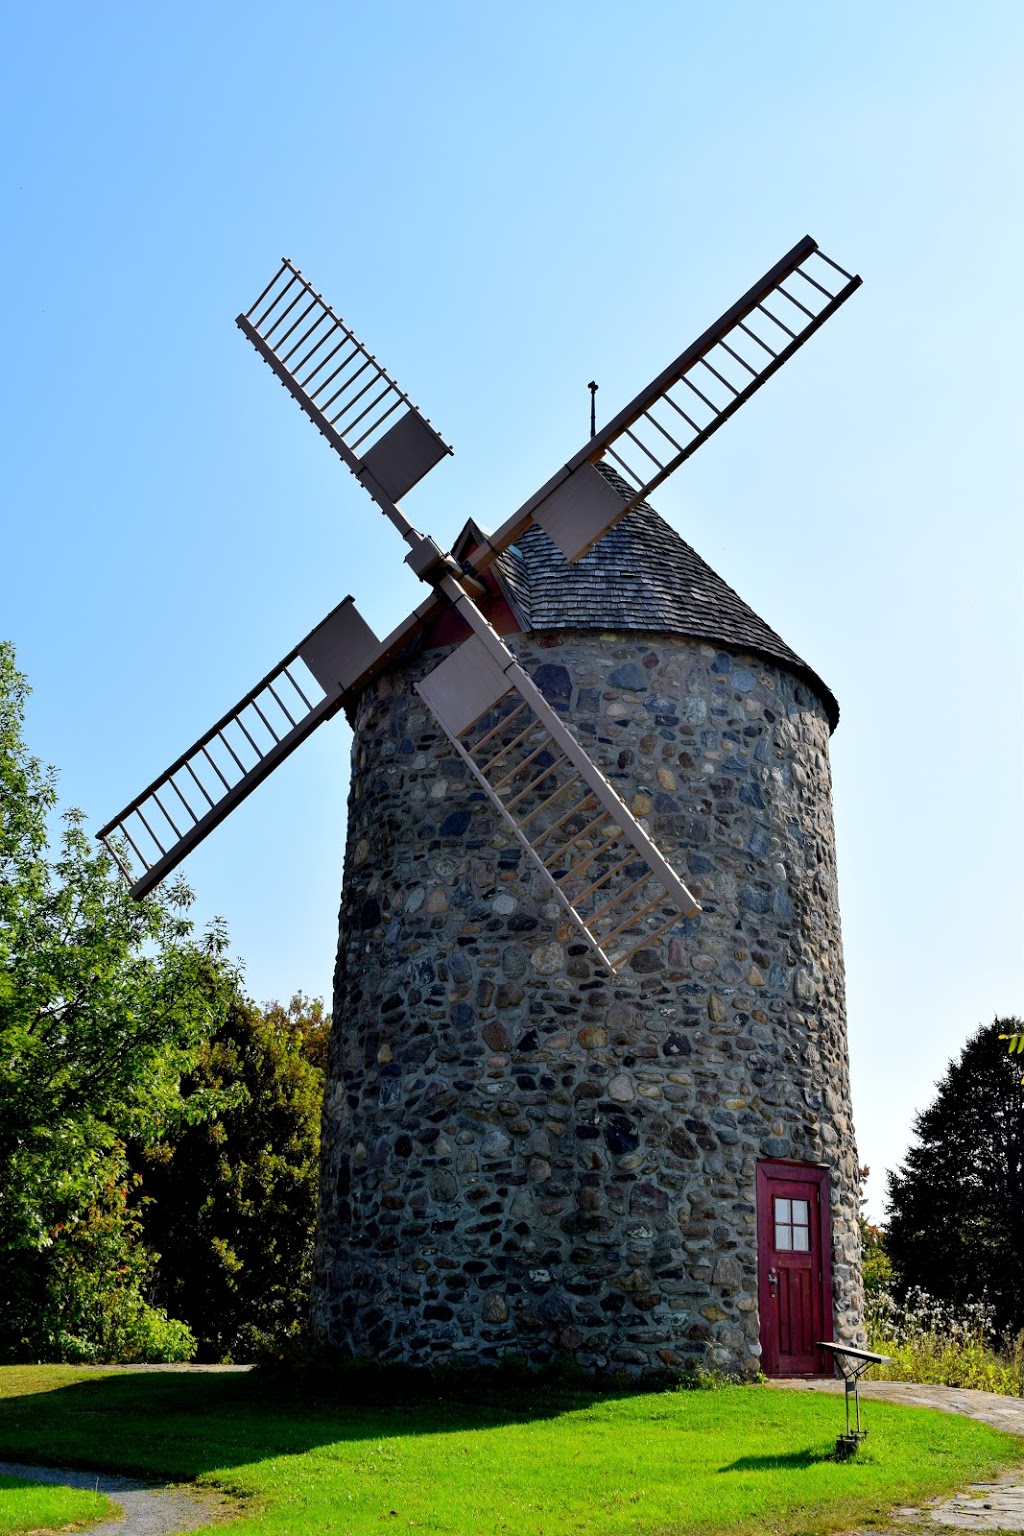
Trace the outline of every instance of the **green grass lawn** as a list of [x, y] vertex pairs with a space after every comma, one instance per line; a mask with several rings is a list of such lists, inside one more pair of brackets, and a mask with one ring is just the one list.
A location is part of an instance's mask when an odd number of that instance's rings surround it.
[[117, 1507], [104, 1494], [23, 1480], [0, 1475], [0, 1536], [11, 1536], [16, 1533], [54, 1528], [64, 1530], [80, 1528], [116, 1513]]
[[840, 1465], [830, 1459], [842, 1414], [841, 1399], [755, 1387], [617, 1395], [515, 1383], [420, 1385], [365, 1373], [340, 1373], [336, 1379], [260, 1375], [101, 1374], [62, 1367], [0, 1368], [0, 1456], [124, 1471], [218, 1486], [246, 1503], [231, 1536], [357, 1536], [382, 1530], [446, 1533], [450, 1536], [629, 1536], [633, 1533], [811, 1533], [880, 1524], [890, 1507], [958, 1487], [1024, 1459], [1022, 1442], [973, 1421], [936, 1412], [872, 1402], [867, 1409], [870, 1438], [857, 1460]]

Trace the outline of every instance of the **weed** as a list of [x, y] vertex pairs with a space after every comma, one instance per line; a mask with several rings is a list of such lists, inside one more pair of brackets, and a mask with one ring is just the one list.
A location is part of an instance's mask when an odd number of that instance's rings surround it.
[[1024, 1332], [998, 1339], [993, 1332], [993, 1310], [984, 1299], [955, 1307], [915, 1287], [901, 1300], [881, 1288], [867, 1299], [866, 1318], [871, 1348], [892, 1357], [890, 1365], [875, 1367], [876, 1378], [973, 1388], [1024, 1397]]

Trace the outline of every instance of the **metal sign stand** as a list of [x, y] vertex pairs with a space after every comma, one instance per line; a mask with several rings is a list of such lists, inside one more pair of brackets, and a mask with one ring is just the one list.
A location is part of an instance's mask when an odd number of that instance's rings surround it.
[[[846, 1459], [853, 1455], [867, 1434], [867, 1430], [862, 1428], [859, 1398], [859, 1380], [872, 1365], [891, 1362], [891, 1357], [833, 1342], [821, 1341], [817, 1347], [830, 1353], [842, 1373], [844, 1384], [846, 1431], [837, 1438], [836, 1453], [838, 1459]], [[854, 1402], [854, 1428], [851, 1428], [851, 1394]]]

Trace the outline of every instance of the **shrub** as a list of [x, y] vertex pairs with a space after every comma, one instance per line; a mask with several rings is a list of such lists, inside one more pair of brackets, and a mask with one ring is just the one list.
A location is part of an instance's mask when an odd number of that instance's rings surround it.
[[4, 1319], [0, 1357], [81, 1363], [142, 1363], [192, 1360], [197, 1344], [189, 1328], [149, 1303], [146, 1295], [156, 1258], [140, 1240], [140, 1223], [128, 1207], [130, 1183], [123, 1148], [118, 1142], [102, 1159], [94, 1199], [68, 1222], [55, 1225], [45, 1246], [19, 1256], [21, 1263], [10, 1267], [0, 1316]]

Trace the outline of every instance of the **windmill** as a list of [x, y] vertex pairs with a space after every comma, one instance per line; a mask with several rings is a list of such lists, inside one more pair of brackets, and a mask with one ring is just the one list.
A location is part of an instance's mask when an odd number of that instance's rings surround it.
[[347, 706], [423, 635], [446, 607], [456, 610], [471, 634], [416, 686], [441, 728], [566, 915], [605, 967], [615, 970], [699, 908], [697, 901], [486, 617], [481, 605], [487, 570], [534, 522], [544, 529], [568, 561], [576, 561], [682, 464], [846, 301], [861, 283], [805, 237], [514, 512], [460, 562], [415, 528], [398, 502], [452, 450], [371, 353], [287, 258], [237, 325], [409, 546], [406, 562], [431, 594], [383, 640], [377, 639], [348, 596], [203, 735], [98, 834], [124, 871], [136, 899], [146, 895], [315, 729]]

